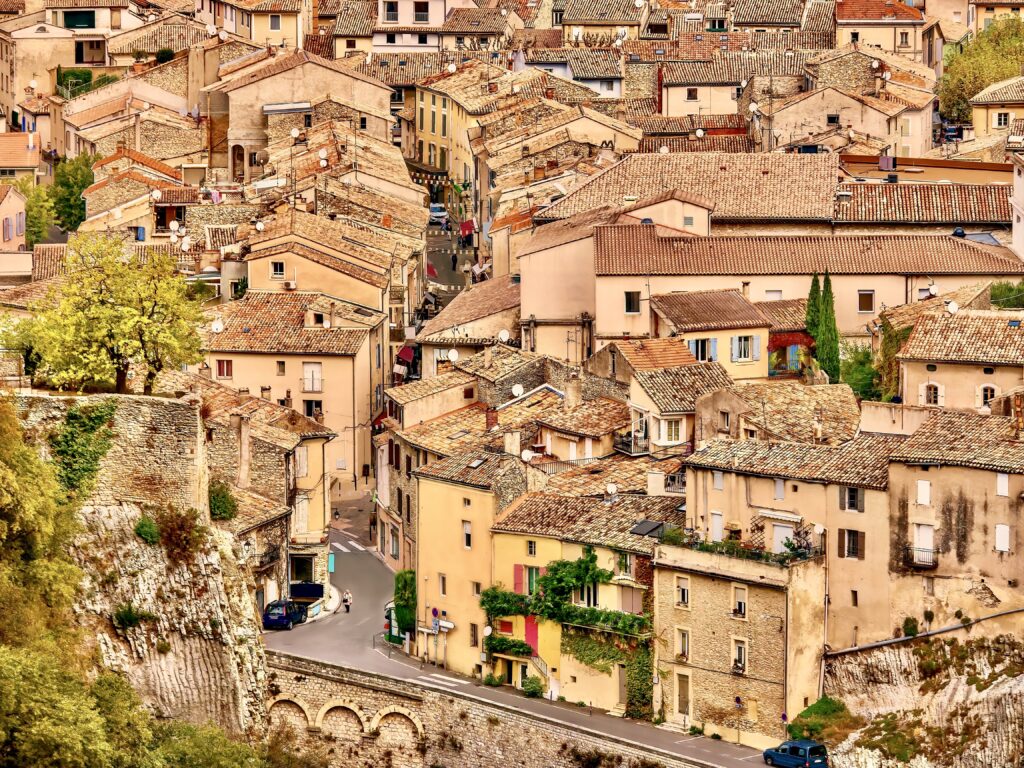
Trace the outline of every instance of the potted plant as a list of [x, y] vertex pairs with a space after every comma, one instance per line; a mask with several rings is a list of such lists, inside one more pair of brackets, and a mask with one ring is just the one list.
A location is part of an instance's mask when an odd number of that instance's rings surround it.
[[131, 69], [136, 73], [143, 71], [145, 68], [145, 63], [146, 53], [141, 50], [135, 50], [133, 53], [134, 62]]

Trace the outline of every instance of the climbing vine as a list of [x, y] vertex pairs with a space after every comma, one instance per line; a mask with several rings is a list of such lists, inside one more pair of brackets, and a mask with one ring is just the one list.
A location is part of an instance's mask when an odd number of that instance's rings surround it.
[[564, 630], [561, 639], [561, 651], [586, 666], [603, 674], [610, 674], [616, 664], [624, 664], [626, 676], [626, 716], [639, 719], [650, 719], [653, 715], [653, 659], [649, 640], [627, 641], [617, 637], [593, 632]]
[[561, 638], [561, 652], [572, 657], [582, 664], [603, 674], [610, 674], [614, 664], [626, 662], [626, 653], [614, 643], [607, 639], [593, 633], [563, 631]]
[[490, 653], [505, 654], [514, 656], [531, 657], [535, 654], [531, 645], [521, 640], [514, 639], [503, 635], [493, 634], [484, 638], [484, 650]]
[[883, 402], [890, 402], [900, 392], [899, 369], [899, 364], [896, 356], [913, 330], [912, 325], [896, 330], [887, 319], [883, 318], [881, 322], [882, 334], [877, 363], [877, 368], [880, 375], [879, 386]]
[[109, 426], [117, 407], [116, 400], [109, 399], [96, 403], [70, 407], [61, 426], [50, 436], [49, 441], [60, 484], [70, 495], [84, 497], [90, 492], [99, 470], [101, 461], [111, 447], [112, 432]]

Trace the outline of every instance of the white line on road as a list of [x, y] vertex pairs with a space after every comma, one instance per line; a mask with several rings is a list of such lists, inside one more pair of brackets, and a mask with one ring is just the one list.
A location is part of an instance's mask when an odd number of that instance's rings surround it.
[[756, 758], [760, 758], [763, 756], [760, 754], [754, 754], [749, 756], [741, 758], [737, 758], [740, 760], [748, 760]]
[[441, 680], [450, 683], [454, 683], [460, 685], [470, 685], [469, 681], [468, 681], [447, 677], [439, 674], [433, 673], [427, 677]]
[[685, 743], [701, 738], [703, 738], [699, 736], [694, 736], [689, 738], [681, 740], [674, 742], [676, 744], [680, 744]]
[[434, 676], [432, 675], [427, 677], [422, 677], [419, 679], [426, 683], [439, 683], [452, 688], [456, 687], [456, 682], [453, 680], [439, 676]]
[[364, 547], [355, 541], [353, 540], [349, 540], [345, 542], [357, 550], [364, 551]]
[[335, 542], [331, 545], [335, 548], [344, 553], [348, 553], [349, 550], [344, 547], [339, 543]]

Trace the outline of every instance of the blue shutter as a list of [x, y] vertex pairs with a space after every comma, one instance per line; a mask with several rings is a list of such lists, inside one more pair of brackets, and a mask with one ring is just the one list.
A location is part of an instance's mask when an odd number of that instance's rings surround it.
[[791, 370], [796, 370], [799, 366], [800, 345], [794, 344], [788, 347], [787, 357], [788, 367]]
[[754, 335], [752, 338], [752, 358], [755, 362], [760, 360], [760, 335]]
[[137, 228], [137, 233], [136, 237], [137, 241], [145, 241], [146, 237], [145, 236], [145, 229], [142, 225]]
[[711, 338], [709, 341], [709, 361], [718, 361], [717, 344], [717, 338]]
[[734, 337], [730, 337], [730, 342], [731, 354], [730, 358], [731, 362], [736, 362], [738, 358], [738, 337], [732, 336]]

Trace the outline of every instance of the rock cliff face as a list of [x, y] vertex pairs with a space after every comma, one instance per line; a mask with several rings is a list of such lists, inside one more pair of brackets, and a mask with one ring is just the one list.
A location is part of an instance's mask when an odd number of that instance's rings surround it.
[[973, 768], [1024, 766], [1024, 646], [1018, 633], [985, 637], [983, 624], [976, 624], [970, 633], [963, 631], [835, 657], [826, 664], [826, 694], [843, 700], [851, 712], [864, 718], [869, 723], [832, 751], [837, 768]]
[[[125, 673], [141, 697], [157, 716], [216, 723], [229, 731], [260, 735], [266, 730], [266, 672], [258, 617], [249, 595], [249, 574], [239, 567], [232, 552], [232, 536], [209, 525], [206, 445], [197, 402], [149, 397], [54, 397], [20, 396], [16, 405], [27, 436], [45, 455], [50, 449], [49, 438], [66, 423], [69, 410], [82, 412], [113, 399], [117, 405], [108, 424], [109, 446], [100, 459], [94, 482], [79, 512], [83, 527], [70, 553], [85, 573], [76, 608], [85, 637], [104, 666]], [[205, 543], [189, 556], [174, 561], [160, 542], [147, 543], [134, 531], [141, 517], [169, 510], [184, 512], [198, 511], [197, 523], [206, 529]]]

